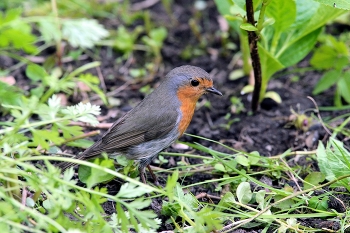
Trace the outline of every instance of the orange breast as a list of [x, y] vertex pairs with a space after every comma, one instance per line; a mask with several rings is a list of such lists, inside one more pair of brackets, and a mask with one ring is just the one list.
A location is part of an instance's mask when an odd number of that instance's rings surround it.
[[192, 119], [196, 105], [196, 103], [201, 95], [195, 90], [191, 87], [185, 87], [187, 86], [179, 88], [179, 89], [177, 93], [178, 98], [181, 103], [180, 109], [182, 113], [182, 117], [180, 121], [178, 130], [179, 130], [181, 136], [185, 131], [189, 125]]

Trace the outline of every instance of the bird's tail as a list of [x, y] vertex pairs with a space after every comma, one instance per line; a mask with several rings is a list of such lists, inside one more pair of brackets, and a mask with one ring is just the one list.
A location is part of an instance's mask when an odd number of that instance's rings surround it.
[[[98, 150], [95, 149], [100, 145], [101, 141], [97, 141], [97, 142], [83, 152], [76, 156], [74, 159], [81, 160], [87, 160], [91, 159], [102, 153]], [[72, 167], [77, 165], [76, 163], [72, 162], [62, 162], [57, 165], [62, 171], [63, 172], [68, 169]]]

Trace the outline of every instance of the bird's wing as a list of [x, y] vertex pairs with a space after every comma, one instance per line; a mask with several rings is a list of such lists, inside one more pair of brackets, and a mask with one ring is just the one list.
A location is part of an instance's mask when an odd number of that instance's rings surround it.
[[155, 139], [161, 138], [168, 134], [175, 127], [178, 120], [179, 113], [176, 111], [169, 110], [161, 113], [148, 111], [146, 114], [137, 114], [141, 112], [143, 113], [146, 111], [138, 111], [130, 112], [121, 119], [112, 125], [112, 127], [103, 135], [101, 139], [94, 144], [94, 145], [84, 152], [85, 159], [92, 158], [103, 152], [109, 153], [126, 151], [129, 147], [135, 145]]

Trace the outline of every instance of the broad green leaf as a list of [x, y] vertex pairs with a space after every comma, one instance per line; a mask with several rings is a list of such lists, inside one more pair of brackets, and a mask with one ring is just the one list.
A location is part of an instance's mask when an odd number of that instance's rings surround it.
[[316, 2], [311, 0], [296, 0], [296, 10], [297, 10], [296, 14], [296, 18], [295, 22], [291, 25], [291, 28], [295, 28], [296, 29], [300, 27], [302, 27], [313, 17], [319, 6], [319, 3]]
[[264, 48], [258, 42], [258, 46], [260, 58], [262, 73], [263, 82], [268, 82], [268, 81], [274, 73], [284, 68], [285, 66], [272, 55]]
[[328, 89], [336, 83], [341, 77], [341, 71], [337, 70], [330, 70], [324, 74], [316, 85], [312, 93], [314, 94], [312, 95], [316, 95]]
[[[335, 139], [331, 138], [328, 143], [326, 149], [320, 141], [316, 152], [318, 164], [321, 172], [323, 173], [328, 181], [331, 181], [341, 176], [350, 174], [350, 155], [348, 151], [344, 148], [343, 143]], [[350, 178], [346, 178], [341, 180], [336, 183], [338, 185], [342, 185], [350, 191]]]
[[[340, 15], [346, 12], [345, 10], [342, 10], [324, 5], [320, 3], [315, 14], [313, 14], [313, 17], [308, 20], [302, 27], [297, 30], [291, 39], [292, 40], [298, 40], [302, 37], [323, 26], [328, 22], [334, 19]], [[304, 0], [307, 1], [313, 1], [311, 0]]]
[[335, 62], [338, 56], [338, 52], [332, 47], [328, 45], [323, 45], [316, 49], [316, 50], [312, 57], [310, 61], [310, 63], [314, 68], [319, 69], [329, 69], [334, 67], [335, 65], [334, 61]]
[[275, 19], [275, 22], [273, 26], [277, 34], [285, 30], [293, 24], [296, 18], [296, 5], [295, 1], [291, 0], [272, 0], [269, 4], [266, 9], [266, 14], [271, 17]]
[[278, 58], [279, 62], [283, 64], [286, 67], [293, 65], [297, 63], [305, 57], [314, 47], [316, 43], [318, 35], [322, 32], [322, 28], [318, 28], [310, 33], [293, 41], [286, 41], [286, 49], [278, 52]]
[[320, 3], [334, 8], [338, 8], [346, 10], [350, 10], [350, 2], [347, 0], [314, 0]]
[[253, 194], [252, 195], [250, 184], [247, 182], [243, 182], [239, 184], [236, 191], [236, 194], [239, 202], [243, 204], [247, 204], [249, 203], [251, 199]]
[[48, 75], [44, 68], [38, 65], [34, 64], [31, 64], [27, 66], [26, 71], [26, 76], [32, 80], [35, 81], [43, 80]]
[[311, 188], [318, 185], [325, 180], [325, 176], [320, 172], [312, 172], [305, 177], [304, 181], [304, 190]]
[[[98, 169], [92, 168], [89, 166], [83, 166], [83, 165], [79, 167], [78, 174], [79, 178], [82, 182], [86, 183], [89, 188], [90, 188], [99, 183], [101, 183], [112, 179], [114, 176]], [[98, 158], [94, 160], [94, 163], [103, 167], [108, 168], [112, 170], [114, 170], [114, 161], [110, 159], [109, 159]]]

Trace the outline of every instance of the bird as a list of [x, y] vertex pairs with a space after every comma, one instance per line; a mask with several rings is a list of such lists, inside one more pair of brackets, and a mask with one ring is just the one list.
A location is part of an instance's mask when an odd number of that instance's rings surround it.
[[[208, 73], [201, 68], [195, 66], [185, 65], [173, 69], [166, 75], [164, 80], [153, 92], [148, 95], [137, 105], [118, 120], [103, 134], [101, 138], [83, 152], [74, 158], [81, 160], [88, 160], [98, 157], [104, 152], [110, 155], [125, 155], [127, 159], [139, 161], [138, 168], [142, 182], [146, 184], [145, 169], [147, 167], [153, 179], [155, 184], [158, 184], [157, 178], [149, 165], [156, 156], [163, 150], [171, 145], [184, 133], [193, 117], [197, 101], [203, 94], [210, 93], [222, 96], [221, 92], [214, 88], [212, 79]], [[61, 168], [62, 172], [76, 164], [69, 162], [62, 162], [57, 165]]]

